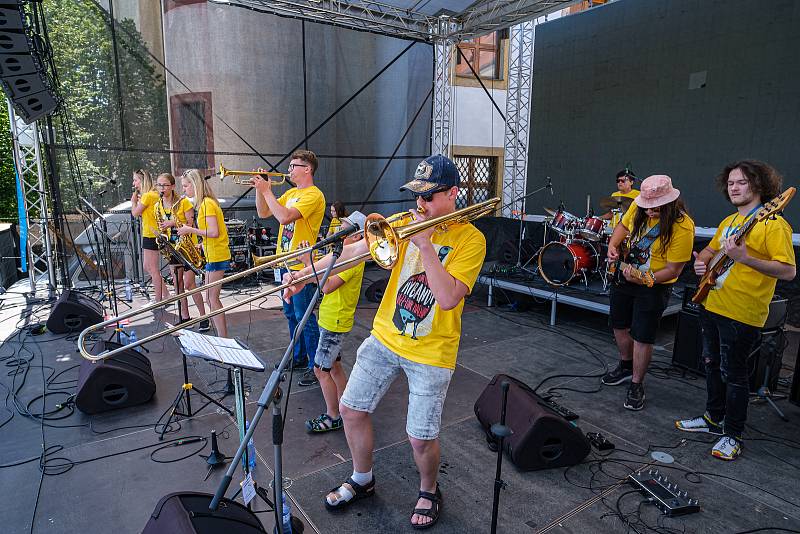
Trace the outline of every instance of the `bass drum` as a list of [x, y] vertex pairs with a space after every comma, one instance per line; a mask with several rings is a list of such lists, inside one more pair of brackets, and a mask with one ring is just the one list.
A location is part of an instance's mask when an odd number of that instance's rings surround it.
[[571, 282], [575, 277], [586, 271], [592, 271], [597, 267], [598, 255], [596, 248], [590, 242], [580, 240], [567, 243], [557, 242], [552, 242], [546, 245], [540, 252], [538, 260], [539, 272], [548, 283], [555, 286], [564, 286]]

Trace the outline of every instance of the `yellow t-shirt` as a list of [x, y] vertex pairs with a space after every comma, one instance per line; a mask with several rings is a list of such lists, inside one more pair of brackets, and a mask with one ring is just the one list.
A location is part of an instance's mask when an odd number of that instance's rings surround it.
[[154, 229], [158, 230], [155, 214], [155, 206], [160, 198], [159, 193], [155, 191], [149, 191], [141, 196], [139, 202], [145, 206], [145, 209], [142, 214], [142, 234], [144, 237], [155, 238]]
[[[154, 206], [154, 210], [161, 212], [161, 215], [164, 220], [170, 220], [174, 215], [180, 226], [187, 224], [186, 211], [193, 209], [191, 202], [188, 198], [182, 197], [179, 201], [174, 204], [170, 205], [169, 201], [159, 202]], [[168, 228], [166, 234], [171, 237], [175, 237], [171, 228]]]
[[[201, 235], [205, 257], [207, 262], [212, 263], [231, 259], [227, 229], [224, 220], [222, 211], [218, 203], [214, 200], [210, 198], [205, 198], [196, 210], [197, 228], [201, 230]], [[219, 236], [215, 238], [207, 237], [202, 235], [208, 228], [206, 217], [215, 217], [219, 231]]]
[[[695, 227], [694, 221], [685, 213], [683, 218], [674, 223], [672, 238], [666, 251], [662, 250], [660, 237], [657, 236], [648, 249], [637, 255], [635, 259], [631, 258], [631, 263], [643, 272], [651, 271], [655, 272], [665, 267], [668, 262], [685, 262], [691, 259], [692, 255]], [[627, 230], [632, 231], [634, 219], [638, 207], [634, 202], [623, 216], [622, 223]], [[645, 235], [660, 220], [648, 218], [641, 233]], [[676, 277], [661, 283], [666, 284], [675, 283]], [[635, 244], [639, 236], [632, 236], [632, 243]]]
[[363, 261], [357, 265], [337, 274], [345, 283], [334, 291], [325, 295], [319, 307], [318, 314], [318, 325], [331, 332], [349, 332], [353, 327], [355, 311], [360, 295], [365, 265]]
[[[389, 349], [408, 360], [433, 366], [454, 369], [461, 333], [461, 316], [464, 304], [463, 298], [455, 308], [446, 311], [439, 308], [429, 287], [418, 248], [408, 240], [400, 244], [398, 261], [392, 272], [373, 325], [372, 334]], [[486, 242], [483, 234], [471, 224], [454, 224], [443, 233], [434, 233], [432, 237], [433, 246], [448, 273], [463, 283], [471, 290], [481, 270], [486, 252]]]
[[639, 196], [640, 192], [639, 190], [633, 189], [630, 192], [626, 193], [621, 193], [620, 191], [616, 191], [611, 194], [612, 197], [618, 196], [623, 197], [634, 199]]
[[[763, 274], [741, 263], [735, 262], [732, 267], [718, 278], [715, 286], [709, 293], [704, 303], [706, 310], [755, 327], [763, 327], [769, 314], [769, 304], [773, 296], [777, 279]], [[795, 266], [795, 257], [792, 241], [792, 228], [782, 216], [777, 219], [756, 223], [745, 237], [745, 245], [750, 256], [765, 260], [774, 260]], [[720, 241], [727, 235], [732, 235], [744, 221], [743, 217], [737, 213], [724, 218], [708, 246], [719, 251], [721, 247]]]
[[[287, 191], [277, 199], [280, 204], [288, 208], [296, 208], [300, 213], [302, 217], [286, 225], [279, 225], [278, 240], [277, 252], [286, 252], [296, 250], [301, 242], [306, 241], [313, 245], [317, 240], [317, 236], [324, 216], [326, 203], [322, 191], [314, 185], [303, 189], [293, 188]], [[299, 270], [304, 267], [300, 264], [290, 267], [294, 270]]]

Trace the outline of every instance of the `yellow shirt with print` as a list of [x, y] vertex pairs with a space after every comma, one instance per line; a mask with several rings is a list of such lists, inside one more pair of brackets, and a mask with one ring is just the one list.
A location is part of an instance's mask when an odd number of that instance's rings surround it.
[[[638, 265], [638, 269], [644, 272], [650, 271], [655, 272], [665, 267], [668, 262], [676, 263], [689, 261], [692, 257], [695, 228], [695, 223], [685, 212], [683, 217], [673, 224], [673, 234], [666, 252], [662, 247], [660, 237], [656, 237], [646, 254], [646, 260], [643, 264]], [[638, 205], [633, 202], [622, 219], [622, 223], [628, 230], [632, 232], [634, 219]], [[648, 231], [658, 223], [659, 219], [648, 218], [641, 232], [642, 235], [646, 235]], [[661, 283], [670, 284], [677, 281], [677, 277]], [[639, 236], [632, 236], [632, 243], [636, 243]]]
[[640, 192], [639, 190], [633, 189], [631, 191], [627, 193], [623, 193], [619, 191], [616, 191], [611, 194], [612, 197], [622, 197], [634, 199], [639, 196]]
[[325, 295], [319, 307], [318, 314], [318, 325], [329, 331], [342, 333], [348, 332], [352, 329], [354, 322], [354, 313], [359, 300], [364, 272], [365, 263], [363, 262], [335, 275], [340, 277], [345, 282], [335, 290]]
[[160, 198], [159, 192], [154, 191], [149, 191], [141, 196], [139, 202], [145, 206], [145, 209], [142, 214], [142, 233], [143, 237], [155, 238], [154, 230], [158, 230], [155, 214], [155, 206], [158, 202]]
[[[303, 188], [291, 188], [277, 199], [282, 206], [289, 208], [295, 208], [302, 214], [300, 218], [288, 224], [279, 226], [277, 252], [287, 252], [296, 250], [301, 242], [307, 241], [311, 244], [316, 243], [319, 230], [324, 216], [326, 204], [324, 196], [321, 190], [315, 186]], [[294, 270], [301, 270], [303, 265], [296, 265], [290, 268]]]
[[[718, 278], [715, 286], [709, 293], [705, 301], [705, 308], [709, 311], [758, 328], [763, 327], [769, 314], [769, 306], [775, 290], [777, 279], [763, 274], [741, 263], [735, 262], [732, 267]], [[762, 260], [774, 260], [795, 266], [795, 257], [792, 241], [792, 228], [782, 216], [777, 219], [756, 223], [745, 237], [745, 244], [749, 255]], [[722, 248], [721, 241], [726, 235], [733, 235], [745, 219], [737, 213], [724, 218], [708, 246], [718, 251]]]
[[[461, 317], [464, 304], [463, 298], [451, 311], [440, 309], [428, 284], [419, 250], [412, 242], [406, 241], [400, 244], [398, 263], [392, 270], [390, 278], [374, 322], [372, 333], [382, 344], [397, 354], [411, 361], [454, 370], [461, 333]], [[469, 223], [452, 225], [443, 233], [434, 233], [431, 240], [446, 271], [452, 276], [466, 285], [471, 290], [481, 270], [486, 252], [486, 242], [483, 234]]]
[[[223, 214], [221, 208], [217, 202], [210, 198], [204, 198], [196, 212], [197, 227], [201, 232], [200, 236], [202, 239], [204, 254], [207, 262], [212, 263], [223, 261], [231, 259], [227, 229], [224, 220]], [[208, 228], [207, 217], [215, 217], [219, 233], [218, 237], [213, 238], [204, 236]]]

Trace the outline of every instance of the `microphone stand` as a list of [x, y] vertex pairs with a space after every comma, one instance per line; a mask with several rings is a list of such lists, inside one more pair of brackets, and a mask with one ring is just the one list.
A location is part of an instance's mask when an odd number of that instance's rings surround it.
[[497, 452], [496, 473], [494, 487], [491, 526], [491, 534], [495, 534], [497, 530], [497, 525], [500, 491], [507, 485], [501, 478], [503, 447], [505, 438], [511, 436], [513, 432], [509, 427], [505, 425], [509, 385], [509, 381], [503, 381], [501, 384], [502, 397], [500, 422], [493, 424], [490, 428], [490, 432], [495, 439], [497, 444]]
[[[343, 249], [343, 242], [340, 238], [333, 245], [332, 258], [317, 286], [314, 294], [301, 320], [296, 327], [289, 345], [286, 350], [282, 359], [275, 367], [266, 384], [257, 403], [258, 407], [248, 428], [209, 506], [210, 511], [215, 511], [228, 488], [238, 465], [257, 426], [267, 407], [272, 406], [272, 429], [274, 456], [274, 471], [273, 488], [276, 530], [280, 534], [284, 534], [278, 503], [282, 503], [283, 487], [282, 464], [283, 418], [281, 412], [280, 401], [283, 395], [278, 383], [285, 380], [284, 372], [293, 355], [294, 347], [306, 324], [314, 308], [319, 295]], [[321, 243], [317, 243], [312, 250], [317, 248]]]
[[[521, 260], [522, 242], [524, 235], [524, 215], [525, 203], [523, 202], [520, 214], [519, 244], [518, 249], [518, 256], [516, 266], [523, 270], [525, 270], [526, 265], [535, 257], [535, 253], [529, 260], [522, 264]], [[530, 193], [524, 194], [510, 202], [512, 206], [519, 201], [524, 200], [540, 192], [545, 189], [550, 189], [552, 194], [552, 184], [549, 176], [546, 184]], [[534, 270], [531, 274], [535, 274]]]

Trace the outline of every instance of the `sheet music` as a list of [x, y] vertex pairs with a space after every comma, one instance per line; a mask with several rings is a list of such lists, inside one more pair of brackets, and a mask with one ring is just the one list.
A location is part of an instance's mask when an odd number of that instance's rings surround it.
[[253, 352], [239, 344], [236, 340], [197, 333], [187, 329], [179, 332], [179, 342], [186, 355], [199, 357], [238, 367], [263, 371], [265, 366]]

